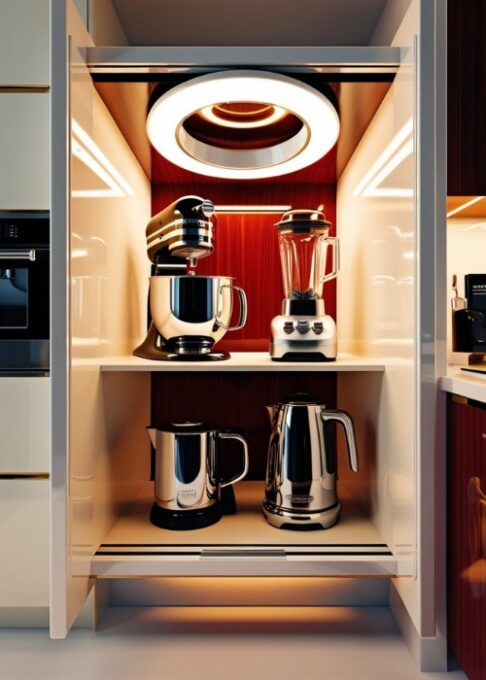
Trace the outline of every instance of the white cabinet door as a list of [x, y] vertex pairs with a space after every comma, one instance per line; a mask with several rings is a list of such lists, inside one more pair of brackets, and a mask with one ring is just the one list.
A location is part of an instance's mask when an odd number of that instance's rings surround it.
[[17, 479], [15, 480], [0, 480], [0, 607], [45, 607], [49, 605], [49, 481], [36, 479]]
[[49, 158], [49, 93], [10, 93], [0, 92], [0, 146], [2, 158], [0, 165], [0, 210], [48, 210], [50, 205]]
[[46, 377], [0, 377], [0, 474], [27, 474], [48, 473], [50, 469], [50, 379]]
[[47, 86], [50, 80], [49, 69], [49, 0], [0, 0], [0, 87], [17, 86]]

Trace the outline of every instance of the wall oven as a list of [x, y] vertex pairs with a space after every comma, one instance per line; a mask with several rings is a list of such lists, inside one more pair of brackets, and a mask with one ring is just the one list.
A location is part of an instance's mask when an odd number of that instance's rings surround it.
[[0, 375], [47, 375], [49, 371], [49, 214], [45, 212], [0, 212]]

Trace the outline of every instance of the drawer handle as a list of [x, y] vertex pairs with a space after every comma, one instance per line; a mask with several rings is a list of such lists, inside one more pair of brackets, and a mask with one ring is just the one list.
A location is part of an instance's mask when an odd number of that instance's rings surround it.
[[33, 249], [28, 249], [24, 250], [0, 250], [0, 260], [28, 260], [34, 262], [36, 259], [36, 251]]

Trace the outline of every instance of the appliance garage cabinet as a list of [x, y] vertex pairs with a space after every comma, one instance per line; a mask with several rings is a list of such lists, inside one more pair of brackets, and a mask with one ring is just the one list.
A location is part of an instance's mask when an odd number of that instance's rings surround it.
[[[183, 578], [189, 583], [214, 576], [232, 604], [231, 583], [259, 583], [268, 596], [275, 578], [286, 578], [288, 589], [315, 576], [330, 587], [345, 576], [357, 588], [375, 578], [390, 584], [390, 601], [424, 667], [443, 668], [446, 659], [444, 581], [436, 578], [444, 561], [438, 512], [442, 489], [443, 442], [436, 439], [443, 406], [437, 392], [437, 376], [443, 373], [441, 349], [444, 332], [437, 314], [444, 256], [440, 239], [445, 226], [444, 140], [445, 19], [441, 2], [412, 2], [387, 45], [256, 48], [93, 47], [64, 0], [52, 0], [52, 310], [53, 451], [52, 470], [52, 637], [65, 637], [92, 588], [101, 594], [107, 582], [119, 590], [134, 579]], [[155, 87], [184, 89], [192, 79], [232, 68], [285, 76], [332, 94], [342, 123], [338, 142], [323, 159], [293, 173], [262, 179], [231, 180], [185, 170], [150, 150], [145, 131], [146, 110]], [[245, 328], [222, 338], [221, 347], [231, 358], [212, 362], [156, 361], [132, 355], [147, 333], [147, 298], [150, 269], [144, 231], [152, 216], [187, 193], [204, 197], [216, 205], [215, 253], [198, 264], [197, 274], [232, 275], [247, 293], [249, 314]], [[338, 438], [340, 521], [329, 530], [298, 532], [270, 527], [261, 511], [269, 430], [266, 407], [295, 392], [308, 392], [330, 407], [353, 415], [360, 461], [359, 473], [347, 469], [345, 441]], [[154, 490], [147, 427], [162, 421], [209, 420], [244, 433], [250, 450], [247, 478], [235, 485], [237, 511], [211, 526], [186, 532], [156, 528], [149, 520]], [[337, 288], [326, 288], [326, 311], [337, 319], [337, 361], [273, 362], [267, 354], [271, 320], [280, 310], [282, 291], [275, 224], [289, 207], [323, 210], [342, 246]], [[144, 122], [136, 135], [127, 120]]]

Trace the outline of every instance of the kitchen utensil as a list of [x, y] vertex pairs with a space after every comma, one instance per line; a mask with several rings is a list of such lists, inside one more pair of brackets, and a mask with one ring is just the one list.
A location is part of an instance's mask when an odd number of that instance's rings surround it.
[[330, 528], [338, 521], [341, 505], [336, 493], [337, 464], [334, 446], [328, 427], [331, 422], [342, 423], [345, 432], [350, 466], [354, 472], [358, 472], [358, 456], [353, 421], [346, 412], [326, 408], [323, 404], [307, 394], [296, 394], [288, 397], [275, 406], [267, 406], [272, 428], [268, 451], [265, 496], [263, 511], [268, 522], [275, 527], [301, 530]]
[[[198, 260], [212, 254], [214, 247], [214, 226], [211, 218], [214, 212], [214, 205], [210, 200], [190, 195], [180, 198], [152, 218], [146, 229], [147, 253], [152, 263], [149, 296], [149, 309], [152, 317], [147, 337], [133, 352], [137, 356], [150, 359], [183, 361], [192, 360], [220, 360], [229, 358], [228, 353], [213, 351], [213, 346], [228, 331], [238, 330], [246, 324], [247, 303], [244, 291], [233, 284], [232, 277], [196, 276], [194, 271]], [[236, 326], [230, 327], [233, 304], [233, 290], [237, 291], [240, 302], [240, 317]]]
[[[335, 360], [337, 351], [336, 340], [336, 325], [334, 319], [325, 313], [325, 307], [323, 295], [323, 284], [335, 278], [339, 268], [339, 242], [337, 238], [328, 236], [331, 224], [326, 218], [323, 212], [316, 210], [291, 210], [283, 215], [282, 219], [275, 225], [278, 230], [278, 236], [285, 298], [282, 305], [282, 314], [274, 318], [271, 323], [271, 340], [270, 353], [273, 360]], [[327, 256], [330, 247], [332, 254], [332, 266], [330, 271], [326, 273]]]
[[[155, 501], [151, 514], [151, 521], [156, 525], [164, 528], [181, 530], [205, 527], [217, 522], [222, 514], [220, 498], [220, 490], [243, 479], [247, 475], [249, 461], [246, 441], [240, 434], [228, 431], [210, 423], [180, 422], [172, 422], [146, 428], [155, 451]], [[223, 478], [221, 471], [221, 442], [228, 439], [234, 439], [241, 443], [243, 450], [243, 463], [240, 470], [230, 478]]]

